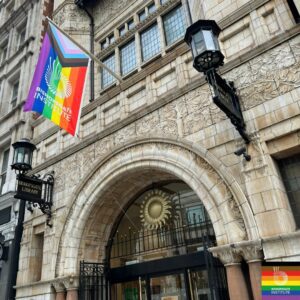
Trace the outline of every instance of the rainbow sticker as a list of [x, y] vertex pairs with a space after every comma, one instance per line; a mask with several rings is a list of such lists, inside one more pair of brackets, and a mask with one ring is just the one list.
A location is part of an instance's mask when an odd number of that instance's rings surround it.
[[262, 300], [300, 300], [300, 265], [282, 264], [278, 264], [274, 263], [274, 265], [270, 265], [270, 264], [262, 266]]

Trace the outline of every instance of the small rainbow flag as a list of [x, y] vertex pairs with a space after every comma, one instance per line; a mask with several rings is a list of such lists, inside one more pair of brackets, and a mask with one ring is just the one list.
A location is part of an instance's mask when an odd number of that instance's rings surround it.
[[44, 116], [74, 136], [77, 129], [82, 96], [90, 57], [76, 45], [54, 25], [49, 23], [48, 29], [45, 35], [39, 58], [29, 92], [27, 100], [24, 106], [24, 111], [34, 111]]
[[288, 265], [278, 264], [278, 265], [274, 263], [274, 265], [262, 265], [262, 300], [300, 300], [300, 266], [292, 265]]

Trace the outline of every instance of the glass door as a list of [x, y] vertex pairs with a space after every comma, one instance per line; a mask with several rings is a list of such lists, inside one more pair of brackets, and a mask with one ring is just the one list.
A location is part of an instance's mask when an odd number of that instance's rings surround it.
[[120, 283], [113, 284], [111, 288], [111, 299], [114, 300], [147, 300], [146, 289], [146, 281], [140, 278], [137, 280]]
[[212, 300], [210, 289], [209, 287], [208, 274], [207, 270], [198, 270], [192, 271], [188, 270], [188, 274], [189, 278], [191, 293], [191, 299], [194, 300]]
[[185, 300], [187, 299], [184, 275], [183, 273], [179, 274], [174, 274], [150, 278], [150, 284], [151, 300]]

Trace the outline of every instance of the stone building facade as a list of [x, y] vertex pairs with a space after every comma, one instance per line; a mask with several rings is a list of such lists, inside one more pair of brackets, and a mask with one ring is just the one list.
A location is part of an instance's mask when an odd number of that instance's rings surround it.
[[[147, 262], [182, 257], [188, 262], [193, 251], [179, 248], [175, 251], [161, 247], [150, 252], [145, 250], [150, 245], [144, 242], [142, 251], [135, 255], [123, 255], [113, 262], [112, 251], [118, 232], [124, 230], [125, 218], [136, 221], [131, 226], [151, 224], [150, 229], [160, 230], [164, 226], [156, 221], [150, 222], [145, 210], [150, 196], [146, 193], [158, 190], [182, 196], [189, 204], [180, 203], [185, 216], [189, 215], [190, 203], [197, 199], [197, 212], [191, 214], [201, 219], [205, 214], [213, 228], [214, 243], [198, 245], [196, 249], [199, 254], [209, 244], [209, 251], [223, 264], [227, 277], [226, 288], [231, 299], [260, 299], [260, 266], [263, 261], [300, 261], [299, 182], [300, 72], [299, 8], [297, 2], [281, 0], [189, 1], [193, 20], [214, 18], [222, 29], [219, 40], [226, 62], [219, 72], [228, 80], [233, 81], [238, 93], [251, 142], [246, 146], [251, 162], [233, 153], [245, 144], [230, 121], [213, 103], [210, 89], [203, 76], [192, 67], [192, 54], [183, 40], [187, 22], [181, 0], [129, 1], [104, 0], [99, 1], [81, 1], [94, 19], [95, 27], [94, 41], [95, 53], [106, 65], [122, 76], [123, 81], [119, 82], [95, 65], [95, 100], [90, 102], [90, 82], [88, 82], [84, 97], [78, 137], [74, 138], [41, 117], [31, 119], [32, 137], [37, 149], [34, 159], [34, 173], [44, 174], [54, 171], [55, 183], [54, 187], [52, 227], [46, 225], [46, 217], [37, 210], [26, 213], [17, 280], [17, 299], [78, 299], [80, 276], [80, 262], [104, 263], [110, 274], [116, 274], [113, 266], [126, 270]], [[107, 290], [112, 299], [145, 299], [144, 294], [156, 299], [175, 295], [176, 299], [191, 299], [203, 292], [210, 300], [213, 294], [196, 286], [192, 275], [199, 266], [178, 273], [186, 281], [168, 295], [163, 284], [158, 285], [156, 279], [172, 269], [166, 269], [161, 273], [136, 275], [137, 285], [124, 287], [127, 283], [112, 278]], [[90, 20], [86, 12], [71, 1], [54, 1], [53, 20], [89, 50], [90, 41]], [[173, 204], [165, 199], [156, 201], [160, 212], [165, 208], [166, 212], [160, 221], [168, 222], [170, 208]], [[191, 226], [190, 219], [180, 216], [184, 226]], [[178, 282], [171, 277], [164, 282]], [[137, 233], [145, 237], [143, 229]], [[205, 209], [200, 213], [200, 202]], [[168, 239], [165, 231], [162, 240]], [[134, 206], [138, 207], [134, 215]]]
[[53, 2], [34, 0], [2, 0], [0, 3], [0, 238], [1, 248], [4, 249], [4, 253], [1, 257], [0, 262], [0, 299], [8, 299], [13, 296], [10, 292], [14, 293], [12, 287], [15, 283], [16, 278], [13, 278], [12, 269], [16, 259], [13, 253], [14, 245], [15, 227], [17, 223], [19, 208], [19, 203], [14, 197], [16, 178], [14, 172], [10, 169], [13, 153], [11, 144], [23, 137], [31, 138], [31, 130], [29, 130], [29, 121], [32, 117], [23, 113], [22, 107], [26, 98], [30, 82], [28, 80], [32, 75], [34, 71], [32, 67], [36, 62], [38, 56], [42, 31], [44, 27], [45, 16], [51, 15], [52, 7]]

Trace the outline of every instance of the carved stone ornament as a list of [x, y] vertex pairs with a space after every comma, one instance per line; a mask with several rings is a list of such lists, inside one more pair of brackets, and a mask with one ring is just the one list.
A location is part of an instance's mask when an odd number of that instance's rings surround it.
[[241, 255], [248, 263], [260, 261], [262, 261], [263, 257], [263, 254], [261, 240], [254, 240], [256, 241], [251, 241], [239, 242], [234, 244], [234, 247], [237, 253]]
[[[244, 162], [242, 170], [246, 177], [249, 175], [248, 173], [252, 171], [258, 171], [261, 175], [265, 173], [267, 169], [268, 165], [266, 160], [266, 156], [263, 150], [262, 143], [260, 139], [260, 136], [258, 132], [254, 132], [250, 135], [251, 143], [248, 149], [248, 153], [250, 154], [252, 158], [250, 162]], [[251, 181], [251, 176], [250, 179]]]
[[71, 290], [78, 289], [79, 285], [79, 280], [78, 276], [72, 275], [69, 276], [62, 279], [62, 283], [63, 283], [66, 289], [67, 290]]
[[132, 0], [101, 0], [97, 5], [97, 9], [96, 14], [101, 14], [101, 17], [96, 18], [99, 22], [98, 21], [97, 25], [100, 26], [113, 19], [113, 17], [117, 16], [122, 11], [124, 7], [130, 6], [130, 3], [135, 2]]
[[176, 215], [176, 208], [172, 202], [172, 201], [168, 195], [160, 190], [156, 189], [157, 190], [152, 190], [147, 193], [141, 206], [140, 215], [141, 220], [145, 228], [150, 229], [157, 229], [162, 227], [170, 222]]
[[222, 246], [214, 247], [208, 249], [213, 255], [214, 256], [221, 260], [222, 263], [226, 266], [234, 265], [237, 264], [241, 263], [242, 259], [242, 256], [236, 252], [236, 250], [230, 245], [226, 245]]
[[56, 293], [60, 293], [65, 291], [65, 287], [62, 280], [59, 279], [59, 280], [52, 282], [52, 286], [53, 286], [56, 292]]
[[236, 87], [240, 94], [240, 99], [245, 109], [249, 109], [288, 92], [299, 86], [300, 80], [300, 61], [296, 60], [297, 55], [295, 55], [296, 47], [291, 48], [288, 42], [283, 44], [250, 61], [247, 70], [245, 70], [236, 83]]

